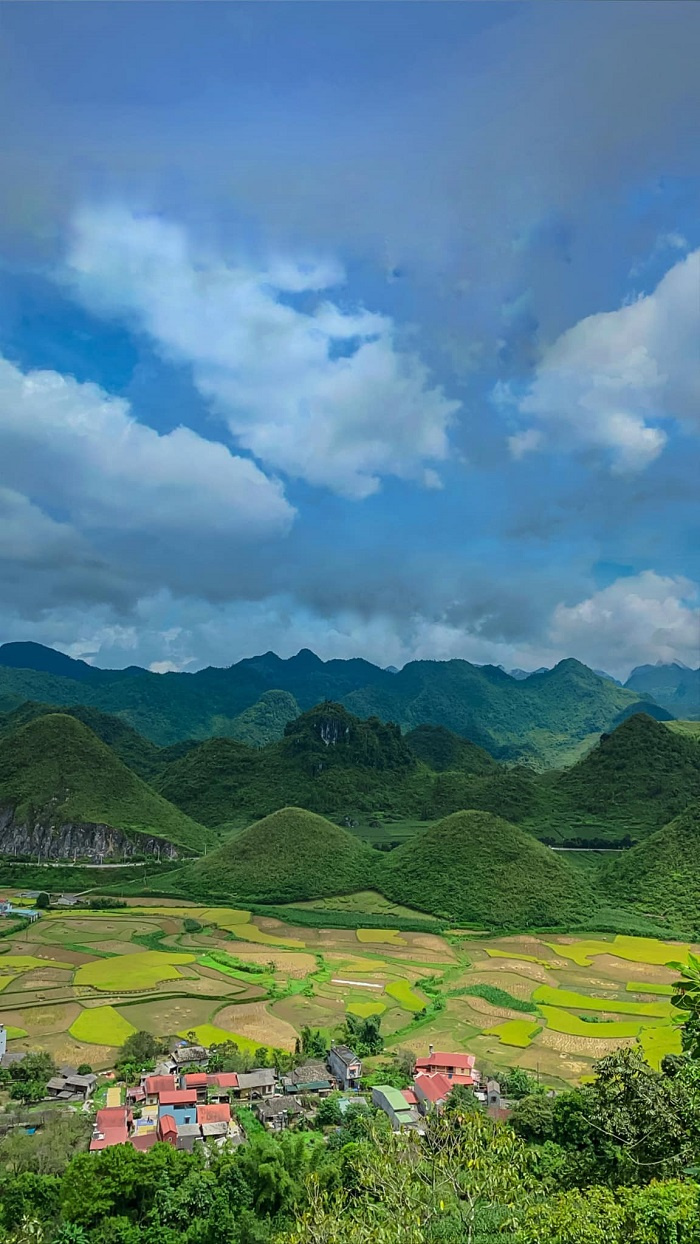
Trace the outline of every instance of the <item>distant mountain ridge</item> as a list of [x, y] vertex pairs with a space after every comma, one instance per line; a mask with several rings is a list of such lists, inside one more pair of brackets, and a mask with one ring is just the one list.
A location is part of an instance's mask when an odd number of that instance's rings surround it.
[[700, 668], [693, 669], [679, 662], [674, 662], [669, 664], [642, 665], [634, 669], [625, 683], [625, 687], [635, 692], [651, 695], [655, 701], [670, 712], [676, 717], [692, 720], [700, 720]]
[[222, 669], [211, 667], [192, 673], [156, 674], [134, 667], [119, 671], [101, 670], [38, 644], [10, 644], [0, 646], [0, 704], [10, 710], [26, 699], [63, 707], [83, 704], [117, 716], [149, 740], [162, 746], [193, 739], [241, 737], [267, 721], [265, 741], [270, 741], [270, 725], [281, 733], [284, 711], [261, 710], [241, 726], [240, 717], [271, 692], [287, 693], [302, 712], [326, 700], [341, 703], [357, 716], [396, 722], [405, 733], [422, 724], [442, 726], [484, 748], [497, 759], [544, 768], [569, 764], [591, 746], [598, 734], [613, 728], [627, 716], [642, 710], [664, 720], [674, 713], [657, 705], [646, 692], [617, 686], [570, 658], [551, 669], [518, 680], [496, 666], [476, 666], [462, 660], [412, 662], [393, 673], [360, 659], [323, 661], [306, 648], [287, 661], [270, 652]]

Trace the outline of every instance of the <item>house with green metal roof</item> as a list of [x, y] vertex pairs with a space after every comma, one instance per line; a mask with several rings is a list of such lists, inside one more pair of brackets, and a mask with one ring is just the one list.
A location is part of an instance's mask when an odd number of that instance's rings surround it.
[[372, 1103], [386, 1113], [395, 1131], [408, 1127], [415, 1128], [420, 1122], [418, 1113], [415, 1107], [411, 1106], [400, 1090], [388, 1085], [373, 1086], [372, 1093]]

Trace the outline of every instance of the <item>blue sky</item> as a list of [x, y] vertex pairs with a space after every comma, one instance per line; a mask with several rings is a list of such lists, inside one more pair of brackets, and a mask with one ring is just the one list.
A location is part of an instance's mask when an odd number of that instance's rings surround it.
[[271, 647], [285, 656], [307, 645], [324, 657], [362, 655], [383, 664], [452, 656], [531, 669], [571, 655], [621, 676], [641, 661], [698, 661], [697, 514], [700, 304], [699, 8], [684, 3], [456, 4], [439, 3], [45, 4], [40, 1], [0, 11], [0, 175], [5, 188], [0, 217], [0, 638], [33, 638], [104, 665], [144, 664], [158, 670], [225, 664]]

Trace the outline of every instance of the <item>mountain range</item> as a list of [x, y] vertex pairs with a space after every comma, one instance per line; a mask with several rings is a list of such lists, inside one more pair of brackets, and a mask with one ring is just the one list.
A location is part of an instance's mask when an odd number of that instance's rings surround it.
[[[5, 713], [0, 713], [0, 853], [7, 859], [23, 860], [47, 861], [149, 860], [154, 892], [270, 905], [375, 888], [392, 901], [445, 920], [499, 926], [573, 925], [610, 902], [686, 929], [695, 927], [696, 871], [700, 869], [700, 730], [694, 721], [676, 721], [642, 691], [619, 686], [572, 660], [519, 680], [498, 669], [459, 662], [417, 662], [391, 673], [364, 662], [322, 662], [309, 652], [285, 662], [272, 655], [195, 675], [154, 675], [142, 670], [102, 671], [42, 647], [9, 645], [0, 651]], [[551, 845], [632, 846], [595, 871], [573, 867], [577, 857], [552, 852]], [[140, 732], [129, 718], [147, 719], [162, 739], [192, 720], [215, 733], [163, 743]], [[575, 758], [566, 767], [544, 768], [551, 755]], [[47, 699], [26, 698], [39, 687]], [[31, 658], [40, 669], [19, 665]], [[335, 686], [343, 697], [327, 698]]]
[[136, 667], [105, 671], [38, 644], [14, 643], [0, 646], [0, 710], [11, 710], [30, 700], [61, 707], [83, 704], [117, 716], [150, 741], [161, 746], [217, 736], [261, 744], [281, 737], [287, 720], [327, 699], [340, 703], [361, 718], [373, 716], [397, 723], [405, 732], [422, 724], [442, 725], [484, 748], [497, 759], [542, 769], [565, 765], [585, 753], [601, 732], [613, 729], [625, 717], [642, 710], [662, 720], [675, 715], [643, 690], [620, 687], [571, 658], [521, 680], [494, 666], [477, 666], [461, 660], [412, 662], [393, 673], [360, 659], [323, 661], [307, 649], [284, 661], [273, 653], [241, 661], [225, 669], [210, 667], [194, 673], [155, 674]]

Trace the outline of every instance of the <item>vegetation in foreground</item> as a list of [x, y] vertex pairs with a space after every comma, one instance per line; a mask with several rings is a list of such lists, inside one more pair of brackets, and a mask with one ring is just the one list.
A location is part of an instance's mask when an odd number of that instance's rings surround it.
[[87, 1128], [81, 1115], [52, 1117], [34, 1137], [15, 1127], [0, 1142], [0, 1224], [6, 1244], [358, 1244], [636, 1244], [696, 1244], [700, 1236], [700, 1189], [696, 1180], [700, 1150], [700, 1067], [692, 1055], [667, 1060], [663, 1072], [653, 1072], [637, 1051], [628, 1049], [600, 1060], [592, 1084], [551, 1098], [523, 1071], [503, 1080], [515, 1108], [506, 1124], [489, 1119], [468, 1089], [454, 1088], [442, 1113], [425, 1120], [425, 1133], [393, 1133], [384, 1114], [352, 1108], [342, 1117], [331, 1099], [316, 1116], [279, 1135], [265, 1134], [247, 1109], [238, 1112], [249, 1139], [235, 1148], [200, 1147], [190, 1154], [159, 1143], [145, 1153], [126, 1145], [87, 1154]]

